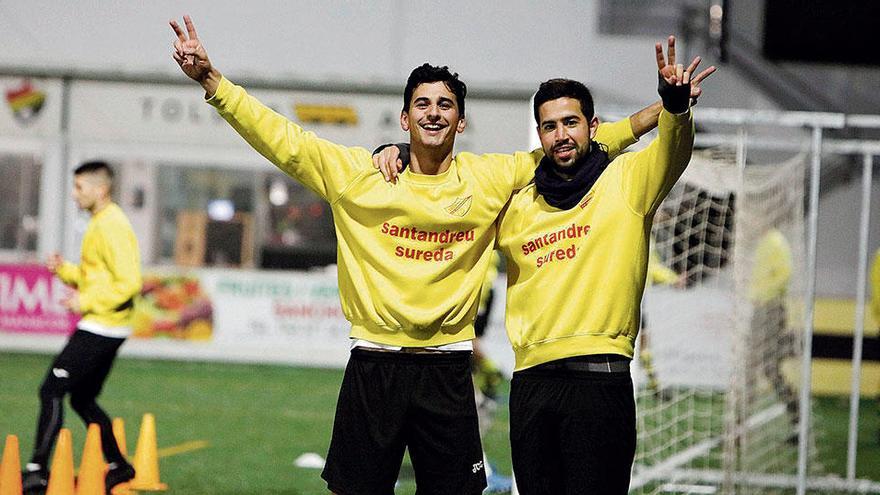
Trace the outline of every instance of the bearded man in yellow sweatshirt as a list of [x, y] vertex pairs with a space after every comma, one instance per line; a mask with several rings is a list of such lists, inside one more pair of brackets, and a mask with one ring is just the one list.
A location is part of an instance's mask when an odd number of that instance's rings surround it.
[[639, 325], [640, 304], [646, 281], [651, 227], [655, 211], [689, 163], [695, 133], [690, 111], [690, 71], [674, 63], [673, 40], [670, 36], [670, 60], [666, 61], [661, 44], [656, 45], [663, 109], [659, 118], [659, 135], [646, 149], [610, 160], [608, 152], [592, 140], [598, 127], [589, 90], [580, 82], [557, 78], [543, 83], [534, 97], [534, 115], [545, 156], [536, 170], [534, 182], [515, 194], [499, 220], [498, 243], [508, 261], [508, 282], [506, 324], [515, 355], [510, 404], [510, 428], [513, 468], [520, 494], [627, 494], [636, 441], [634, 390], [629, 369]]
[[[342, 311], [351, 324], [351, 354], [341, 388], [327, 461], [322, 475], [332, 492], [340, 494], [392, 494], [405, 448], [409, 449], [420, 493], [481, 494], [486, 483], [470, 369], [474, 320], [479, 304], [480, 289], [492, 256], [497, 216], [514, 191], [525, 186], [532, 178], [541, 153], [490, 154], [452, 153], [456, 134], [464, 130], [466, 85], [445, 67], [417, 66], [406, 83], [400, 126], [410, 134], [411, 166], [389, 182], [374, 166], [369, 150], [343, 146], [321, 139], [278, 114], [223, 77], [211, 63], [190, 18], [184, 17], [186, 32], [173, 20], [171, 26], [177, 36], [173, 57], [184, 73], [203, 87], [208, 102], [254, 148], [275, 165], [326, 200], [331, 206], [336, 231], [339, 287]], [[600, 129], [612, 154], [635, 141], [628, 119]]]
[[102, 448], [109, 467], [105, 481], [108, 492], [113, 486], [133, 478], [135, 471], [121, 453], [112, 431], [112, 422], [96, 400], [111, 369], [119, 348], [131, 332], [130, 320], [134, 298], [140, 291], [142, 283], [138, 243], [130, 223], [121, 208], [112, 202], [113, 171], [105, 162], [87, 162], [74, 171], [74, 198], [79, 208], [90, 213], [91, 217], [82, 241], [80, 264], [64, 261], [58, 253], [51, 255], [46, 266], [64, 283], [77, 290], [62, 303], [68, 310], [82, 315], [75, 331], [50, 367], [40, 389], [40, 410], [33, 454], [23, 474], [23, 493], [40, 493], [47, 488], [49, 457], [63, 422], [64, 411], [63, 400], [69, 393], [71, 406], [86, 424], [96, 423], [100, 426]]

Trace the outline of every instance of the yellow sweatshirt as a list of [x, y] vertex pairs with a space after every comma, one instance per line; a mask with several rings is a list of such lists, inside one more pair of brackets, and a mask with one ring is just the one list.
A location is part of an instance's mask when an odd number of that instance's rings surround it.
[[[319, 138], [270, 109], [224, 78], [209, 102], [251, 146], [283, 171], [329, 202], [333, 215], [337, 240], [338, 279], [342, 311], [352, 325], [351, 337], [392, 346], [416, 347], [445, 345], [474, 338], [473, 323], [495, 239], [495, 220], [514, 190], [524, 187], [531, 179], [542, 153], [488, 154], [458, 153], [447, 171], [438, 175], [421, 175], [405, 169], [396, 184], [387, 183], [372, 165], [371, 152], [363, 148], [342, 146]], [[608, 142], [612, 150], [628, 145], [633, 136], [628, 120], [616, 126], [619, 144]]]
[[82, 319], [77, 327], [103, 336], [123, 338], [130, 334], [130, 317], [132, 313], [133, 298], [141, 291], [142, 281], [138, 243], [130, 223], [122, 210], [113, 202], [91, 217], [82, 241], [80, 261], [78, 265], [66, 262], [59, 267], [56, 274], [65, 284], [75, 286], [78, 292]]
[[766, 303], [780, 298], [786, 294], [792, 271], [792, 254], [788, 242], [780, 231], [774, 228], [762, 236], [755, 249], [749, 292], [750, 299], [755, 303]]
[[691, 155], [694, 132], [691, 114], [674, 115], [662, 111], [659, 122], [659, 135], [645, 150], [622, 155], [611, 162], [581, 202], [570, 210], [560, 210], [547, 204], [532, 184], [515, 194], [499, 222], [498, 243], [508, 261], [508, 280], [506, 326], [515, 355], [515, 370], [522, 370], [542, 363], [574, 356], [609, 353], [633, 357], [633, 344], [639, 328], [641, 298], [645, 287], [651, 226], [654, 212], [687, 166]]
[[880, 326], [880, 249], [878, 249], [875, 254], [872, 264], [870, 277], [871, 283], [871, 292], [872, 294], [871, 305], [875, 324]]

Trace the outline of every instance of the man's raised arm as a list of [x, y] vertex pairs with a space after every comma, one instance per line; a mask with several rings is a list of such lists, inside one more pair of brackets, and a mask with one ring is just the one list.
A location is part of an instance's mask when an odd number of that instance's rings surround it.
[[342, 146], [320, 138], [267, 106], [225, 78], [212, 64], [189, 16], [184, 16], [186, 32], [174, 20], [169, 23], [177, 37], [172, 55], [184, 73], [204, 88], [206, 99], [249, 145], [280, 169], [328, 201], [334, 202], [360, 174], [372, 173], [368, 151], [361, 148]]
[[[674, 51], [670, 49], [668, 60], [663, 57], [662, 46], [659, 42], [656, 46], [659, 82], [658, 89], [662, 102], [662, 109], [659, 118], [659, 135], [647, 148], [633, 154], [621, 169], [623, 176], [623, 191], [633, 212], [644, 215], [653, 213], [683, 172], [689, 162], [693, 146], [694, 128], [690, 106], [692, 102], [691, 75], [693, 64], [686, 69], [680, 64], [674, 64]], [[670, 48], [675, 39], [670, 36]]]

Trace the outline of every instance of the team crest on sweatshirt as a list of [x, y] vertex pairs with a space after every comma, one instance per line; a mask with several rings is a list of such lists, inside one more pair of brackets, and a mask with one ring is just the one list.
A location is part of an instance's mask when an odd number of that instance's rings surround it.
[[445, 208], [445, 211], [452, 215], [460, 217], [464, 217], [468, 213], [470, 209], [472, 204], [473, 196], [469, 195], [470, 196], [456, 198], [455, 201]]

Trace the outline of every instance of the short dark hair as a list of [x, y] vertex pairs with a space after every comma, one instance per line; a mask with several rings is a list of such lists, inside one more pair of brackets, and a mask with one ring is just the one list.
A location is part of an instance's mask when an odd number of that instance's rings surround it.
[[78, 166], [74, 171], [74, 176], [89, 173], [102, 173], [106, 174], [108, 178], [112, 180], [115, 175], [112, 168], [105, 161], [89, 161]]
[[114, 177], [115, 175], [113, 170], [105, 161], [90, 161], [82, 164], [74, 170], [74, 176], [79, 176], [85, 174], [94, 174], [106, 181], [109, 191], [113, 190]]
[[455, 95], [459, 109], [460, 116], [464, 118], [465, 112], [465, 99], [467, 91], [466, 84], [459, 79], [459, 74], [451, 72], [447, 66], [433, 66], [425, 62], [424, 64], [414, 69], [409, 76], [404, 93], [404, 100], [403, 111], [407, 113], [414, 90], [420, 85], [424, 83], [443, 82], [450, 91]]
[[581, 110], [584, 115], [588, 120], [592, 120], [594, 113], [594, 102], [590, 91], [583, 83], [568, 79], [554, 78], [540, 84], [539, 88], [535, 95], [533, 107], [535, 121], [540, 126], [539, 107], [549, 101], [565, 97], [573, 98], [580, 102]]

